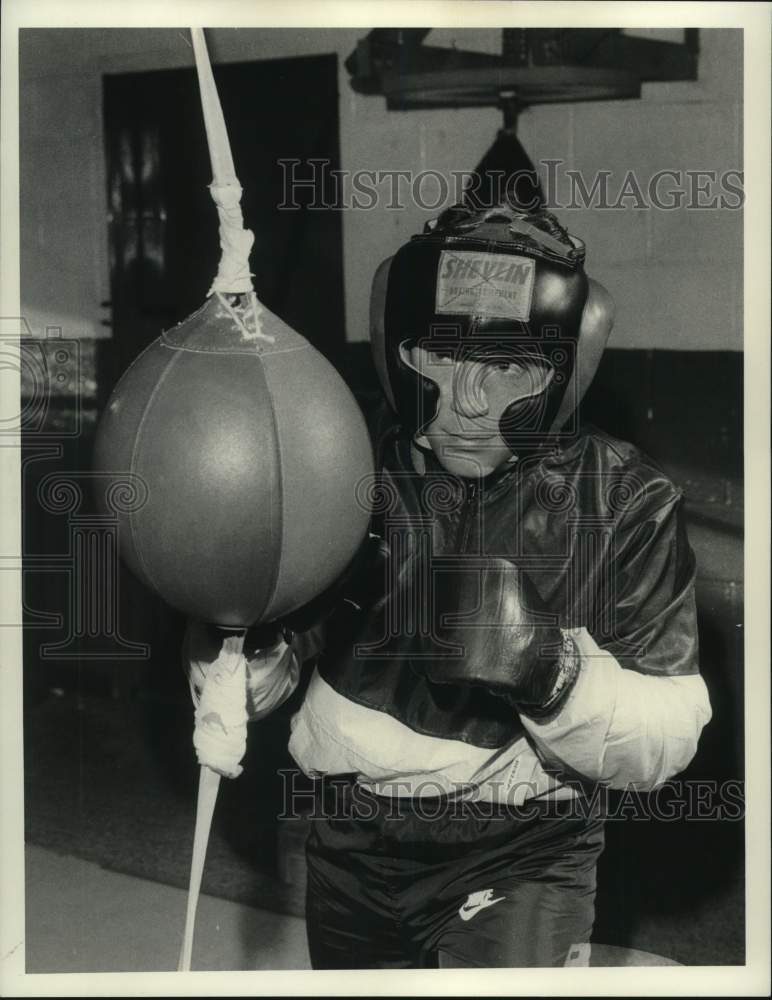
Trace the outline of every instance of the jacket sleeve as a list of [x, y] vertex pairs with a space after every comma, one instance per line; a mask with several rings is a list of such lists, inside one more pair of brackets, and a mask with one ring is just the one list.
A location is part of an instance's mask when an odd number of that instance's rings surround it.
[[608, 783], [613, 789], [634, 786], [643, 790], [652, 788], [685, 769], [695, 754], [700, 733], [712, 715], [708, 695], [698, 667], [698, 646], [694, 589], [695, 562], [685, 531], [682, 498], [665, 477], [653, 480], [633, 498], [621, 514], [595, 587], [601, 596], [592, 627], [572, 631], [580, 662], [579, 677], [571, 694], [555, 717], [541, 721], [521, 718], [545, 764], [565, 775]]

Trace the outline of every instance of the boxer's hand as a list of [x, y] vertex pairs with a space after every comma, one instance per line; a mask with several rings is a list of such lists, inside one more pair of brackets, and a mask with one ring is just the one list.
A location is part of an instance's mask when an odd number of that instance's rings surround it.
[[570, 636], [561, 632], [533, 584], [522, 571], [505, 559], [465, 557], [454, 568], [433, 573], [433, 634], [423, 646], [423, 656], [413, 661], [415, 667], [435, 683], [483, 686], [529, 716], [539, 717], [557, 711], [572, 688], [578, 674], [579, 659]]
[[[205, 682], [211, 673], [224, 667], [225, 639], [235, 631], [191, 619], [188, 624], [183, 644], [182, 659], [188, 678], [194, 707], [198, 707]], [[260, 685], [260, 675], [275, 666], [278, 660], [289, 654], [288, 635], [276, 622], [262, 626], [248, 628], [244, 641], [243, 654], [246, 660], [246, 707], [249, 720], [264, 714], [256, 702], [255, 691]]]

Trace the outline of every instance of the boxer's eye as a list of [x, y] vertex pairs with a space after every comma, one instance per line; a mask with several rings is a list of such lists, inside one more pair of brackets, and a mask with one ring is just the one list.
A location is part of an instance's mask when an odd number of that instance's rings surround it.
[[491, 367], [498, 372], [515, 376], [520, 374], [523, 370], [521, 365], [513, 361], [501, 360], [489, 364]]
[[432, 350], [427, 352], [429, 358], [432, 363], [438, 364], [452, 362], [455, 360], [454, 353], [450, 350]]

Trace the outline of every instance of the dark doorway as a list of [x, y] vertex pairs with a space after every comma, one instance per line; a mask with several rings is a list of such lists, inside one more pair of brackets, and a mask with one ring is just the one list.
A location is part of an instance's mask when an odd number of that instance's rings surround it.
[[[190, 314], [204, 299], [216, 271], [219, 253], [216, 212], [208, 190], [211, 174], [195, 70], [191, 68], [104, 76], [103, 92], [107, 166], [113, 339], [104, 345], [100, 376], [102, 401], [131, 360], [162, 331]], [[284, 200], [282, 160], [324, 161], [331, 171], [339, 168], [337, 56], [322, 55], [215, 66], [214, 73], [229, 134], [237, 173], [243, 189], [242, 206], [246, 226], [256, 234], [251, 263], [256, 291], [263, 302], [337, 363], [345, 342], [340, 212], [279, 208]]]

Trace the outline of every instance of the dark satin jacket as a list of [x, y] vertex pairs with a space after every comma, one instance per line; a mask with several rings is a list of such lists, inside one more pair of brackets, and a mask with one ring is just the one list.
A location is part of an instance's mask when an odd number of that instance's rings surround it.
[[517, 463], [511, 469], [478, 482], [454, 476], [443, 470], [431, 453], [422, 453], [426, 469], [417, 473], [408, 441], [393, 435], [388, 439], [371, 493], [374, 504], [373, 529], [382, 538], [381, 558], [350, 584], [344, 607], [328, 622], [326, 649], [318, 665], [321, 677], [343, 697], [394, 717], [416, 732], [494, 749], [507, 745], [525, 732], [521, 721], [506, 702], [481, 688], [430, 683], [410, 666], [431, 623], [431, 572], [450, 572], [465, 559], [488, 555], [508, 558], [529, 576], [561, 628], [586, 627], [601, 648], [613, 654], [622, 667], [648, 674], [675, 675], [699, 672], [694, 586], [695, 560], [685, 535], [682, 494], [650, 460], [635, 448], [588, 427], [567, 443]]

